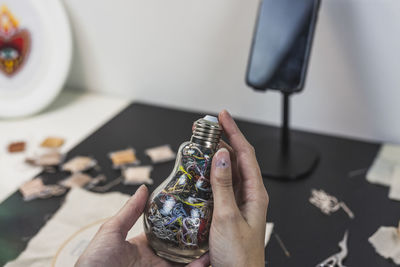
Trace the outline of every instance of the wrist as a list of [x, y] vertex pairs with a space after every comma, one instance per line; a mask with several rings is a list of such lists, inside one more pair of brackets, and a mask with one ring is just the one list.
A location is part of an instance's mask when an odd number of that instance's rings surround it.
[[250, 258], [247, 262], [246, 266], [257, 267], [264, 267], [265, 265], [265, 255], [264, 250], [261, 250], [257, 252], [252, 254], [251, 259]]
[[[248, 264], [245, 266], [257, 267], [263, 267], [265, 266], [265, 262], [264, 258], [260, 258], [256, 259], [253, 261], [252, 262], [249, 266]], [[242, 265], [244, 266], [246, 265]]]
[[250, 253], [240, 259], [236, 259], [236, 261], [234, 265], [230, 265], [228, 266], [243, 267], [243, 266], [250, 267], [263, 267], [265, 266], [265, 262], [264, 253]]

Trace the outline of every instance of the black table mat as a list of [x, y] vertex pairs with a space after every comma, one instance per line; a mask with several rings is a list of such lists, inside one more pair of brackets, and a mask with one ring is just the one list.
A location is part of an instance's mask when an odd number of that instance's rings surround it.
[[[387, 199], [388, 188], [369, 184], [365, 179], [365, 173], [354, 177], [347, 177], [350, 171], [369, 168], [379, 148], [379, 144], [298, 131], [293, 131], [293, 139], [311, 144], [320, 151], [321, 159], [314, 173], [308, 178], [294, 182], [284, 182], [266, 179], [264, 181], [270, 196], [270, 203], [267, 221], [275, 223], [275, 229], [291, 254], [290, 258], [285, 256], [273, 235], [266, 249], [266, 261], [269, 266], [314, 266], [329, 256], [339, 251], [337, 244], [342, 238], [345, 230], [349, 230], [349, 253], [345, 266], [372, 266], [383, 267], [395, 265], [377, 255], [367, 239], [382, 225], [397, 225], [400, 213], [400, 203]], [[120, 176], [119, 171], [112, 169], [111, 163], [108, 157], [109, 152], [133, 146], [144, 165], [151, 162], [144, 156], [144, 149], [168, 143], [176, 151], [181, 143], [189, 139], [191, 134], [191, 126], [194, 121], [204, 114], [200, 114], [138, 103], [132, 104], [69, 152], [68, 159], [77, 155], [93, 155], [98, 161], [104, 174], [111, 180]], [[25, 248], [28, 242], [61, 206], [65, 196], [24, 202], [19, 192], [15, 192], [0, 205], [0, 266], [17, 257]], [[327, 217], [308, 202], [311, 188], [322, 189], [344, 201], [357, 216], [352, 220], [341, 210]], [[238, 124], [251, 143], [255, 143], [264, 138], [272, 138], [278, 136], [279, 130], [274, 127], [237, 120]], [[155, 189], [170, 173], [174, 162], [155, 165], [152, 176], [156, 183], [149, 190]], [[45, 174], [45, 183], [52, 183], [67, 176], [67, 173]], [[133, 194], [138, 187], [118, 185], [110, 190]]]

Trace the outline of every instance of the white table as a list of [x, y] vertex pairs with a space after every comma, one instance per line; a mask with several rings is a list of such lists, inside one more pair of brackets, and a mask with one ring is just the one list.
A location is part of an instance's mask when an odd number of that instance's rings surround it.
[[[89, 92], [76, 91], [65, 89], [50, 107], [38, 114], [33, 116], [19, 119], [7, 120], [0, 120], [0, 203], [12, 193], [24, 182], [32, 178], [42, 170], [37, 167], [32, 167], [24, 162], [27, 155], [37, 148], [42, 140], [49, 136], [57, 136], [65, 139], [65, 143], [60, 150], [63, 152], [67, 152], [90, 134], [101, 126], [129, 104], [130, 101], [125, 99], [112, 97]], [[27, 142], [27, 151], [18, 153], [8, 153], [7, 148], [8, 144], [15, 141], [23, 141]]]

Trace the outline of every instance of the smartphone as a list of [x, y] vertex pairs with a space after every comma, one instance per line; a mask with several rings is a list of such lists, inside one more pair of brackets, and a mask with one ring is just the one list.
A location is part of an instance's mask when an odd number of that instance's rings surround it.
[[280, 90], [286, 93], [300, 92], [304, 86], [307, 69], [318, 12], [320, 4], [320, 0], [263, 0], [260, 5], [247, 68], [246, 81], [247, 85], [257, 90], [264, 91], [268, 89]]

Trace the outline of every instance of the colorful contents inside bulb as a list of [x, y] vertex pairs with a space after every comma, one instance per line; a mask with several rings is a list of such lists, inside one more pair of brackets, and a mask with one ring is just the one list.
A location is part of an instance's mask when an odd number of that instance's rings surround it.
[[145, 218], [146, 222], [148, 236], [160, 239], [177, 248], [190, 250], [205, 246], [207, 246], [212, 214], [213, 204], [210, 180], [210, 175], [211, 163], [214, 152], [212, 149], [200, 147], [192, 143], [185, 143], [178, 153], [178, 162], [173, 177], [161, 191], [150, 201]]

